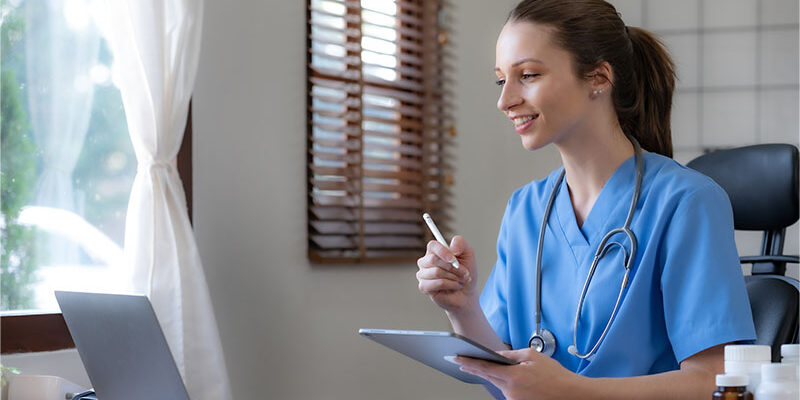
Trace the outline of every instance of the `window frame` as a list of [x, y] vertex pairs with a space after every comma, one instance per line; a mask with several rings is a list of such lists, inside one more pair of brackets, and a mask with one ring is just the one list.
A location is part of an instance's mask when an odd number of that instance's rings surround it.
[[[11, 310], [9, 314], [0, 316], [0, 355], [50, 351], [70, 349], [75, 347], [74, 343], [61, 313], [15, 313]], [[182, 143], [177, 158], [177, 167], [186, 196], [190, 224], [193, 220], [192, 193], [192, 106], [190, 101], [188, 115]]]

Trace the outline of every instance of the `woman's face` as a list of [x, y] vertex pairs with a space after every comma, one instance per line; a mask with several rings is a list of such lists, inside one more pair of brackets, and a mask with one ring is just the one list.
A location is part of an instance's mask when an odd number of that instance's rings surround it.
[[512, 122], [516, 131], [521, 137], [523, 146], [529, 150], [538, 149], [552, 142], [557, 144], [583, 128], [587, 123], [592, 89], [587, 80], [578, 79], [574, 71], [572, 58], [569, 53], [553, 43], [549, 27], [527, 22], [510, 22], [505, 25], [501, 32], [496, 45], [496, 73], [501, 90], [497, 106]]

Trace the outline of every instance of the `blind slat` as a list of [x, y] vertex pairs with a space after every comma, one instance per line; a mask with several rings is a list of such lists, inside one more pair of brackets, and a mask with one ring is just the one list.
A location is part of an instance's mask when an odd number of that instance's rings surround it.
[[[419, 196], [422, 192], [422, 188], [418, 185], [365, 182], [362, 186], [359, 181], [334, 181], [311, 178], [312, 184], [320, 190], [335, 191], [344, 191], [350, 193], [356, 193], [361, 192], [361, 186], [364, 192], [382, 192], [391, 194], [408, 195], [412, 195]], [[435, 187], [428, 188], [428, 193], [436, 194], [442, 190]], [[332, 217], [330, 219], [336, 219]]]
[[[320, 21], [315, 21], [312, 15], [312, 19], [308, 24], [320, 30], [328, 31], [332, 35], [343, 36], [346, 38], [360, 38], [365, 37], [379, 39], [384, 39], [376, 35], [372, 35], [368, 33], [361, 32], [357, 29], [342, 27], [335, 27]], [[388, 25], [374, 23], [367, 21], [361, 21], [364, 25], [378, 28], [389, 29], [397, 33], [402, 36], [417, 40], [424, 40], [425, 36], [414, 29], [400, 25], [396, 25], [392, 26]], [[326, 13], [323, 10], [324, 15], [335, 18], [340, 18], [344, 21], [344, 17], [336, 14]], [[351, 21], [354, 18], [350, 17]], [[319, 11], [314, 10], [315, 13]]]
[[[368, 235], [408, 235], [421, 236], [425, 233], [422, 226], [416, 223], [380, 222], [365, 223], [364, 232]], [[359, 229], [357, 222], [337, 221], [312, 221], [311, 226], [319, 233], [325, 235], [356, 235]]]
[[[365, 221], [407, 221], [418, 222], [422, 215], [414, 211], [410, 211], [405, 209], [397, 209], [385, 208], [383, 209], [365, 209], [363, 215]], [[311, 206], [310, 208], [313, 215], [317, 218], [323, 220], [340, 220], [351, 221], [359, 219], [355, 209], [344, 207]]]
[[[402, 89], [420, 92], [424, 89], [423, 85], [418, 81], [410, 79], [403, 79], [389, 80], [362, 73], [361, 71], [352, 69], [340, 70], [322, 66], [315, 64], [311, 64], [311, 69], [323, 75], [341, 79], [352, 80], [363, 79], [365, 83]], [[349, 63], [346, 57], [341, 57], [325, 55], [323, 57], [340, 62], [347, 65], [357, 65]]]
[[[420, 208], [421, 204], [421, 200], [408, 197], [395, 199], [385, 198], [375, 198], [367, 197], [362, 199], [364, 207], [373, 207], [378, 208], [382, 207], [408, 209], [409, 208]], [[332, 196], [318, 194], [314, 194], [311, 199], [315, 205], [326, 206], [333, 206], [356, 207], [359, 203], [358, 195]]]

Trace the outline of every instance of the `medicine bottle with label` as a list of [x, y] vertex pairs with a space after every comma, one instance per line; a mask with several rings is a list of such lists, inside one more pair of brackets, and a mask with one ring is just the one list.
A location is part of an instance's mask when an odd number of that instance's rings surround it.
[[712, 400], [753, 400], [753, 395], [746, 388], [749, 380], [747, 375], [738, 375], [720, 374], [716, 376], [717, 389], [713, 394]]

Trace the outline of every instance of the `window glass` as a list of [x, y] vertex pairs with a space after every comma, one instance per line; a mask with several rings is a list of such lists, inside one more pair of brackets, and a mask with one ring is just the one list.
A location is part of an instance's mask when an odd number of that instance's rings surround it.
[[99, 28], [102, 24], [100, 8], [103, 2], [96, 0], [4, 0], [0, 6], [2, 44], [0, 48], [2, 127], [0, 188], [2, 192], [0, 227], [2, 231], [0, 311], [27, 310], [58, 310], [52, 290], [116, 291], [125, 280], [121, 262], [126, 210], [136, 167], [119, 90], [113, 80], [113, 55]]

